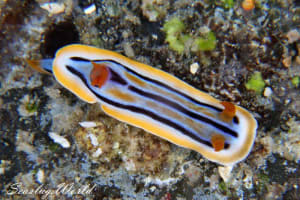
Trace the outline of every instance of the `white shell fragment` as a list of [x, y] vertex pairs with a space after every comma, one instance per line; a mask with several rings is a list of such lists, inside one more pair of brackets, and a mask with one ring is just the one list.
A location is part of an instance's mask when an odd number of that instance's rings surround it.
[[118, 149], [120, 145], [119, 142], [116, 142], [114, 143], [112, 148], [114, 149]]
[[85, 8], [84, 11], [85, 14], [90, 14], [96, 11], [96, 7], [95, 4], [91, 4], [91, 5]]
[[95, 122], [91, 121], [82, 121], [84, 122], [79, 122], [79, 125], [84, 128], [93, 128], [97, 126], [97, 124]]
[[40, 5], [40, 7], [48, 11], [50, 15], [58, 14], [64, 12], [65, 10], [65, 5], [63, 3], [59, 3], [54, 2], [50, 3], [44, 3]]
[[88, 134], [88, 136], [90, 139], [92, 145], [94, 146], [98, 146], [99, 145], [97, 137], [93, 134]]
[[197, 71], [199, 67], [199, 64], [196, 62], [190, 65], [190, 72], [194, 75]]
[[269, 97], [272, 93], [272, 89], [270, 87], [266, 87], [264, 90], [264, 93], [263, 93], [265, 97]]
[[287, 39], [288, 39], [288, 43], [290, 44], [294, 42], [295, 42], [300, 39], [300, 34], [297, 29], [292, 29], [294, 30], [290, 30], [286, 35]]
[[164, 186], [176, 183], [178, 180], [178, 178], [172, 178], [170, 177], [165, 179], [155, 178], [149, 177], [147, 177], [143, 180], [146, 186], [147, 186], [151, 184], [159, 185], [160, 186]]
[[99, 148], [91, 155], [94, 157], [99, 157], [102, 153], [102, 149], [100, 148]]
[[231, 177], [232, 173], [231, 174], [233, 167], [234, 166], [223, 166], [225, 167], [219, 166], [218, 169], [218, 171], [221, 177], [224, 181], [225, 183], [229, 181]]
[[44, 183], [45, 179], [45, 175], [43, 170], [39, 169], [36, 175], [37, 182], [41, 183], [40, 184]]
[[51, 139], [56, 143], [59, 144], [64, 148], [69, 148], [70, 146], [70, 142], [68, 140], [61, 136], [56, 133], [52, 132], [49, 132], [48, 134]]

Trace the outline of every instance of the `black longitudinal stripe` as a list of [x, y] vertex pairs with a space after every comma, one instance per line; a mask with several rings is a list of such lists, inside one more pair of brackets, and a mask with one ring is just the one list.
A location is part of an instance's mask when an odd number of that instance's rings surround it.
[[70, 57], [71, 60], [76, 61], [89, 62], [90, 62], [92, 61], [81, 57]]
[[152, 93], [146, 92], [133, 86], [128, 86], [128, 89], [140, 95], [153, 100], [157, 101], [171, 107], [180, 112], [196, 120], [203, 122], [216, 128], [222, 131], [227, 134], [232, 136], [236, 138], [238, 137], [238, 133], [225, 126], [214, 121], [189, 110], [175, 102], [166, 98], [162, 96], [157, 95]]
[[[210, 108], [219, 112], [223, 111], [223, 110], [219, 108], [212, 105], [197, 101], [197, 100], [175, 89], [161, 82], [150, 78], [142, 75], [134, 71], [120, 63], [113, 60], [107, 59], [109, 60], [92, 60], [92, 61], [97, 62], [101, 62], [106, 61], [111, 62], [117, 64], [121, 66], [126, 70], [139, 77], [140, 78], [153, 83], [171, 91], [180, 95], [192, 102], [200, 106], [202, 106]], [[90, 60], [84, 59], [86, 58], [76, 57], [71, 57], [72, 60], [79, 61], [83, 61], [90, 62]], [[239, 121], [237, 116], [234, 116], [233, 121], [234, 123], [239, 124]]]
[[[67, 69], [72, 73], [78, 76], [89, 89], [95, 95], [104, 102], [105, 102], [110, 105], [133, 112], [148, 116], [149, 117], [155, 120], [163, 123], [175, 129], [180, 131], [184, 134], [197, 141], [212, 148], [213, 148], [212, 143], [196, 136], [195, 134], [185, 128], [174, 122], [168, 119], [162, 117], [148, 110], [134, 106], [130, 105], [126, 105], [115, 102], [107, 98], [100, 95], [96, 92], [88, 85], [87, 81], [82, 74], [72, 67], [67, 65]], [[225, 142], [224, 149], [228, 149], [230, 146], [230, 144], [226, 143]]]
[[111, 80], [122, 85], [127, 85], [127, 81], [123, 79], [120, 75], [110, 68], [109, 69], [110, 73], [111, 71], [111, 76], [110, 80]]
[[[109, 60], [92, 60], [94, 62], [104, 62], [106, 61], [114, 63], [119, 65], [123, 67], [128, 71], [137, 76], [140, 78], [153, 83], [167, 89], [180, 95], [186, 98], [196, 104], [207, 107], [211, 108], [219, 112], [220, 112], [223, 110], [219, 108], [205, 103], [200, 102], [189, 96], [165, 84], [158, 81], [142, 75], [134, 71], [120, 63], [113, 60], [107, 59]], [[79, 57], [71, 57], [71, 60], [78, 61], [82, 61], [91, 62], [91, 60], [87, 60], [87, 59]]]
[[233, 117], [233, 121], [235, 124], [239, 124], [239, 120], [237, 116], [235, 116]]

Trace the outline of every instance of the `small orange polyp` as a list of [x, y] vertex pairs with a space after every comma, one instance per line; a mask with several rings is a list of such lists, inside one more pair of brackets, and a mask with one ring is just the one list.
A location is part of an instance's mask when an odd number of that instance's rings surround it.
[[235, 105], [229, 102], [223, 101], [225, 102], [221, 102], [221, 106], [222, 105], [224, 106], [224, 110], [221, 113], [221, 119], [226, 122], [228, 122], [232, 121], [232, 120], [236, 113], [236, 110]]
[[91, 84], [100, 88], [104, 85], [107, 80], [109, 75], [109, 71], [107, 67], [103, 64], [98, 64], [94, 62], [92, 62], [93, 66], [93, 68], [90, 74], [90, 76]]
[[221, 135], [217, 134], [214, 134], [211, 139], [211, 142], [215, 151], [218, 152], [224, 149], [225, 141], [225, 137]]
[[242, 8], [246, 11], [250, 11], [254, 9], [255, 7], [255, 1], [253, 0], [244, 0], [242, 3]]

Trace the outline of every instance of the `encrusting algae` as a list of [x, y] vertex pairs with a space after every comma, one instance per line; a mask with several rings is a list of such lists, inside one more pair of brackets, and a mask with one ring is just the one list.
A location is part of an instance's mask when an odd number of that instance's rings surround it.
[[122, 166], [130, 172], [136, 172], [148, 174], [156, 174], [161, 172], [170, 156], [170, 144], [137, 128], [132, 127], [123, 123], [120, 123], [100, 113], [92, 112], [89, 115], [88, 119], [102, 119], [98, 121], [92, 121], [96, 125], [93, 127], [82, 127], [78, 129], [75, 134], [76, 140], [85, 153], [86, 151], [90, 156], [89, 158], [95, 162], [101, 163], [98, 169], [99, 173]]

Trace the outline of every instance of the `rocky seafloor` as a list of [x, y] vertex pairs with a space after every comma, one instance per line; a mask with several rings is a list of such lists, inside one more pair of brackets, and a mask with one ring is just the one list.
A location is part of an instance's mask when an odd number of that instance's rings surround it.
[[[253, 3], [253, 7], [246, 7], [243, 0], [222, 0], [218, 1], [202, 0], [140, 0], [101, 1], [97, 0], [59, 0], [55, 1], [35, 0], [1, 0], [0, 5], [0, 81], [0, 199], [196, 199], [299, 199], [300, 175], [299, 165], [300, 155], [300, 10], [299, 2], [294, 0], [266, 0], [246, 1], [246, 3]], [[57, 83], [53, 77], [36, 72], [27, 65], [26, 59], [52, 58], [58, 48], [71, 43], [81, 43], [112, 50], [170, 73], [199, 89], [221, 100], [233, 102], [249, 110], [255, 117], [258, 122], [257, 135], [253, 149], [247, 158], [232, 168], [224, 167], [209, 161], [194, 151], [179, 147], [144, 131], [113, 119], [102, 112], [98, 104], [87, 104]], [[171, 23], [171, 27], [179, 27], [173, 38], [168, 29]], [[196, 41], [206, 41], [195, 46]]]

